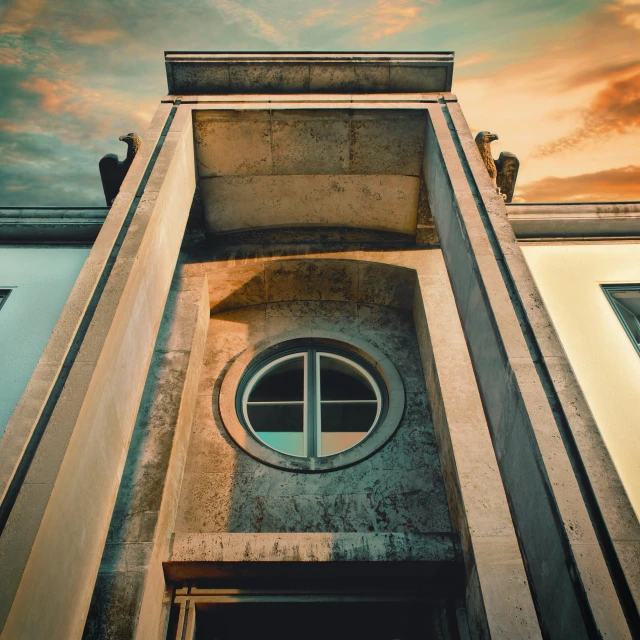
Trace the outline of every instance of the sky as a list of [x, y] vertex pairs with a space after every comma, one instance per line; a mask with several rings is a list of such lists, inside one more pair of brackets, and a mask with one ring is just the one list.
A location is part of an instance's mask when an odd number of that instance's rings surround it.
[[0, 206], [104, 206], [97, 161], [106, 153], [115, 152], [122, 157], [127, 147], [117, 137], [132, 130], [143, 134], [161, 96], [167, 92], [163, 50], [456, 51], [453, 88], [473, 132], [490, 129], [501, 137], [492, 146], [496, 158], [502, 150], [514, 152], [522, 162], [515, 196], [517, 201], [640, 201], [640, 0], [351, 0], [47, 0], [0, 0]]

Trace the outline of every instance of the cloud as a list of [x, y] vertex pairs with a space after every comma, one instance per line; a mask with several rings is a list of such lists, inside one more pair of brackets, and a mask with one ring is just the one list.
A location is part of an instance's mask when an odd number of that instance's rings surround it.
[[[623, 134], [634, 128], [640, 128], [640, 70], [638, 72], [628, 77], [608, 82], [606, 87], [598, 93], [589, 108], [580, 112], [582, 123], [568, 134], [538, 147], [535, 155], [542, 157], [563, 153], [573, 148], [598, 140], [606, 145], [606, 137], [612, 134]], [[636, 65], [633, 69], [638, 69], [640, 65]]]
[[283, 45], [288, 42], [288, 38], [277, 28], [261, 16], [259, 12], [233, 0], [215, 0], [214, 5], [216, 9], [220, 12], [224, 20], [227, 24], [234, 23], [240, 23], [250, 34], [267, 40], [279, 45]]
[[88, 45], [104, 45], [112, 42], [116, 40], [120, 40], [125, 37], [125, 33], [118, 29], [72, 30], [71, 30], [66, 33], [68, 39], [73, 42]]
[[17, 49], [9, 47], [0, 47], [0, 65], [7, 66], [21, 66], [23, 61], [23, 52]]
[[516, 189], [516, 196], [528, 202], [619, 201], [635, 201], [640, 200], [640, 165], [631, 165], [624, 167], [560, 178], [556, 177], [546, 177]]
[[490, 52], [485, 52], [478, 54], [456, 61], [455, 66], [456, 69], [465, 68], [463, 67], [478, 65], [488, 61], [493, 58], [493, 54]]
[[89, 147], [79, 146], [65, 143], [55, 136], [46, 134], [20, 133], [7, 133], [0, 130], [0, 152], [5, 160], [0, 167], [0, 188], [3, 206], [22, 206], [46, 204], [64, 206], [99, 206], [104, 205], [101, 189], [96, 152]]
[[520, 36], [521, 45], [509, 52], [495, 45], [494, 58], [489, 64], [465, 67], [462, 79], [454, 73], [454, 91], [458, 96], [472, 130], [492, 130], [500, 135], [500, 140], [492, 145], [495, 158], [502, 150], [514, 152], [521, 161], [519, 183], [528, 185], [551, 176], [562, 179], [575, 175], [595, 173], [615, 167], [637, 164], [637, 149], [640, 144], [640, 52], [637, 47], [638, 31], [628, 25], [623, 18], [633, 7], [616, 2], [619, 11], [608, 11], [608, 5], [597, 4], [595, 8], [553, 28], [538, 28]]
[[[37, 94], [40, 98], [40, 108], [43, 113], [55, 116], [70, 114], [78, 119], [91, 122], [90, 128], [86, 123], [77, 128], [76, 134], [81, 138], [88, 127], [96, 136], [113, 130], [117, 123], [130, 121], [133, 115], [136, 126], [145, 128], [151, 117], [153, 108], [148, 104], [136, 105], [129, 94], [103, 88], [98, 90], [76, 84], [71, 81], [58, 78], [53, 79], [33, 75], [18, 84], [22, 89]], [[55, 130], [55, 123], [48, 119], [49, 127]]]
[[426, 5], [433, 2], [422, 0], [424, 1], [416, 3], [409, 0], [377, 0], [373, 5], [358, 13], [346, 17], [342, 23], [346, 25], [360, 25], [361, 39], [367, 41], [376, 41], [386, 37], [392, 36], [417, 27], [424, 27], [427, 23], [423, 11]]
[[83, 91], [67, 81], [60, 79], [50, 79], [45, 77], [31, 76], [26, 80], [21, 82], [19, 86], [28, 91], [38, 94], [41, 98], [40, 104], [42, 111], [49, 114], [58, 115], [62, 113], [72, 113], [81, 118], [86, 118], [86, 112], [83, 108], [83, 102], [87, 101], [82, 99], [82, 95]]
[[315, 25], [319, 22], [325, 19], [329, 16], [332, 16], [338, 13], [338, 9], [335, 9], [335, 3], [332, 7], [328, 8], [321, 8], [313, 9], [308, 13], [306, 17], [302, 19], [302, 24], [306, 27], [311, 27]]
[[42, 12], [46, 4], [46, 0], [12, 0], [0, 15], [0, 35], [5, 34], [21, 34], [30, 30], [33, 26], [37, 24], [37, 18]]
[[606, 10], [616, 15], [621, 23], [640, 31], [640, 2], [637, 0], [618, 0], [612, 4], [606, 7]]

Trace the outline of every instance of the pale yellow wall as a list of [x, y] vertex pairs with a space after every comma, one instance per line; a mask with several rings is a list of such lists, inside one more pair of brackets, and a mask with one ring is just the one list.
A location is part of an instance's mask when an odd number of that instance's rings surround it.
[[574, 244], [570, 245], [538, 245], [522, 246], [524, 254], [558, 333], [636, 512], [640, 513], [640, 358], [600, 286], [606, 283], [640, 283], [640, 244]]

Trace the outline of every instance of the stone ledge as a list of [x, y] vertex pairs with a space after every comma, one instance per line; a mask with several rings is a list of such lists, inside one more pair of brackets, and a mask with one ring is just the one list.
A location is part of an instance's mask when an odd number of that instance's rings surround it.
[[179, 534], [175, 536], [170, 563], [195, 562], [334, 562], [365, 561], [394, 562], [454, 562], [460, 558], [456, 536], [449, 533], [438, 533], [422, 534], [349, 532], [345, 533], [221, 533]]
[[454, 54], [450, 52], [400, 53], [258, 53], [164, 52], [169, 94], [344, 93], [382, 93], [449, 92], [451, 88]]

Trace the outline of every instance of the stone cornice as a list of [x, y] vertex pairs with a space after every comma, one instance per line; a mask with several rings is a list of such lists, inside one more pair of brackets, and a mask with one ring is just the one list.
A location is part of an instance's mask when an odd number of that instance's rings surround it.
[[[630, 202], [568, 203], [520, 203], [507, 205], [507, 216], [517, 238], [522, 241], [600, 239], [640, 238], [640, 201]], [[102, 207], [0, 207], [0, 242], [61, 242], [90, 243], [95, 240], [110, 209]]]
[[609, 238], [640, 238], [640, 202], [563, 203], [521, 203], [507, 205], [507, 215], [516, 236], [520, 240], [549, 240]]
[[50, 242], [77, 243], [92, 243], [96, 238], [109, 211], [107, 207], [0, 207], [0, 242], [35, 242], [46, 243]]
[[165, 61], [169, 91], [171, 95], [194, 94], [316, 93], [380, 93], [447, 92], [451, 91], [454, 52], [399, 53], [347, 52], [335, 53], [289, 52], [267, 53], [203, 52], [170, 52], [165, 52]]

